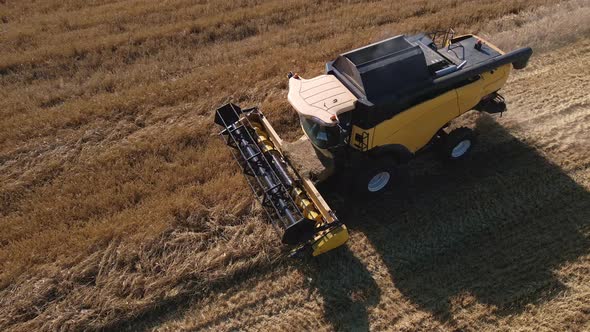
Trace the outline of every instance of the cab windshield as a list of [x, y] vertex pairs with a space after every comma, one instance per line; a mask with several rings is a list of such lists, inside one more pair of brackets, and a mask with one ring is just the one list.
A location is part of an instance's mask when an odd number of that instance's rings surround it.
[[340, 142], [340, 131], [338, 126], [327, 126], [306, 117], [300, 116], [300, 120], [303, 128], [306, 134], [313, 144], [319, 148], [324, 149], [338, 145]]

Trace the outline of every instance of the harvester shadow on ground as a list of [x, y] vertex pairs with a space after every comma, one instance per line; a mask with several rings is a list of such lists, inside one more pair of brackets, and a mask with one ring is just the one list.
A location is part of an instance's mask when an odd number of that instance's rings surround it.
[[[590, 228], [590, 194], [556, 166], [552, 164], [531, 147], [515, 138], [489, 116], [482, 116], [477, 121], [477, 130], [480, 134], [478, 146], [467, 160], [451, 164], [434, 162], [431, 156], [419, 157], [410, 167], [410, 176], [399, 184], [403, 189], [377, 198], [360, 200], [342, 193], [341, 187], [333, 181], [320, 185], [320, 190], [341, 219], [352, 231], [351, 241], [355, 241], [355, 234], [364, 233], [387, 266], [394, 285], [402, 294], [419, 307], [430, 312], [442, 322], [452, 321], [451, 311], [456, 307], [468, 309], [473, 305], [480, 304], [492, 306], [495, 314], [501, 316], [521, 312], [528, 304], [548, 301], [566, 288], [555, 273], [560, 266], [589, 252], [590, 240], [582, 233]], [[322, 268], [332, 271], [339, 284], [354, 285], [357, 277], [358, 259], [349, 253], [345, 255], [333, 255]], [[326, 301], [326, 315], [339, 322], [343, 305], [334, 297]], [[316, 286], [328, 288], [321, 292], [329, 295], [337, 285], [327, 282]], [[380, 291], [376, 290], [364, 290], [375, 296], [366, 305], [376, 304]], [[330, 264], [343, 267], [342, 269], [330, 268]], [[362, 276], [366, 274], [364, 267], [360, 267]]]
[[360, 260], [345, 246], [330, 255], [319, 256], [310, 261], [301, 262], [300, 268], [310, 280], [310, 291], [318, 290], [324, 300], [324, 316], [333, 326], [337, 331], [369, 331], [369, 321], [368, 308], [379, 303], [380, 295], [380, 290], [370, 273]]

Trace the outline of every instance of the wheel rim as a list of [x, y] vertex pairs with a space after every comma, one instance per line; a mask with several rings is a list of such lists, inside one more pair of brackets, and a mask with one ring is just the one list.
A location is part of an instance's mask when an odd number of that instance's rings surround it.
[[451, 153], [452, 158], [457, 158], [463, 156], [468, 150], [471, 146], [471, 141], [467, 139], [462, 141], [454, 147]]
[[369, 182], [367, 187], [370, 192], [376, 192], [382, 189], [389, 183], [390, 177], [391, 177], [389, 172], [384, 171], [379, 173], [374, 176], [373, 176]]

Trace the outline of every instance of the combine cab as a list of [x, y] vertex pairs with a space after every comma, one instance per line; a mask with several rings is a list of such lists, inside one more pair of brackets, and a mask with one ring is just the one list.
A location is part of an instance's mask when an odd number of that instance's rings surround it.
[[[344, 172], [352, 171], [353, 189], [365, 196], [383, 192], [390, 187], [397, 173], [395, 168], [431, 146], [447, 159], [458, 160], [467, 156], [475, 142], [471, 128], [459, 128], [447, 133], [447, 128], [452, 120], [472, 109], [489, 113], [502, 113], [506, 108], [504, 100], [498, 92], [505, 84], [512, 69], [524, 69], [532, 53], [529, 47], [506, 53], [475, 35], [455, 36], [451, 30], [441, 35], [401, 35], [342, 54], [326, 65], [326, 74], [308, 80], [290, 72], [288, 100], [299, 116], [303, 131], [328, 169]], [[316, 256], [344, 243], [348, 237], [346, 227], [340, 223], [309, 179], [301, 176], [282, 153], [281, 141], [261, 112], [254, 108], [243, 110], [232, 103], [217, 109], [215, 122], [224, 128], [222, 132], [228, 145], [235, 149], [235, 157], [247, 175], [250, 185], [276, 227], [280, 231], [283, 243], [294, 246], [297, 253], [308, 250]]]

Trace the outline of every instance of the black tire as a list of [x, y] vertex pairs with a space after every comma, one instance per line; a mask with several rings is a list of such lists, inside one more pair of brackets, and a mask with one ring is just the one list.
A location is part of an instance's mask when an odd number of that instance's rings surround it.
[[363, 195], [374, 196], [388, 191], [397, 180], [398, 176], [398, 169], [395, 160], [392, 158], [380, 158], [375, 160], [374, 160], [367, 166], [359, 172], [352, 174], [354, 190], [357, 195]]
[[470, 154], [475, 143], [475, 134], [471, 128], [461, 127], [452, 131], [443, 137], [441, 143], [439, 152], [442, 158], [451, 161], [464, 159], [466, 157]]

